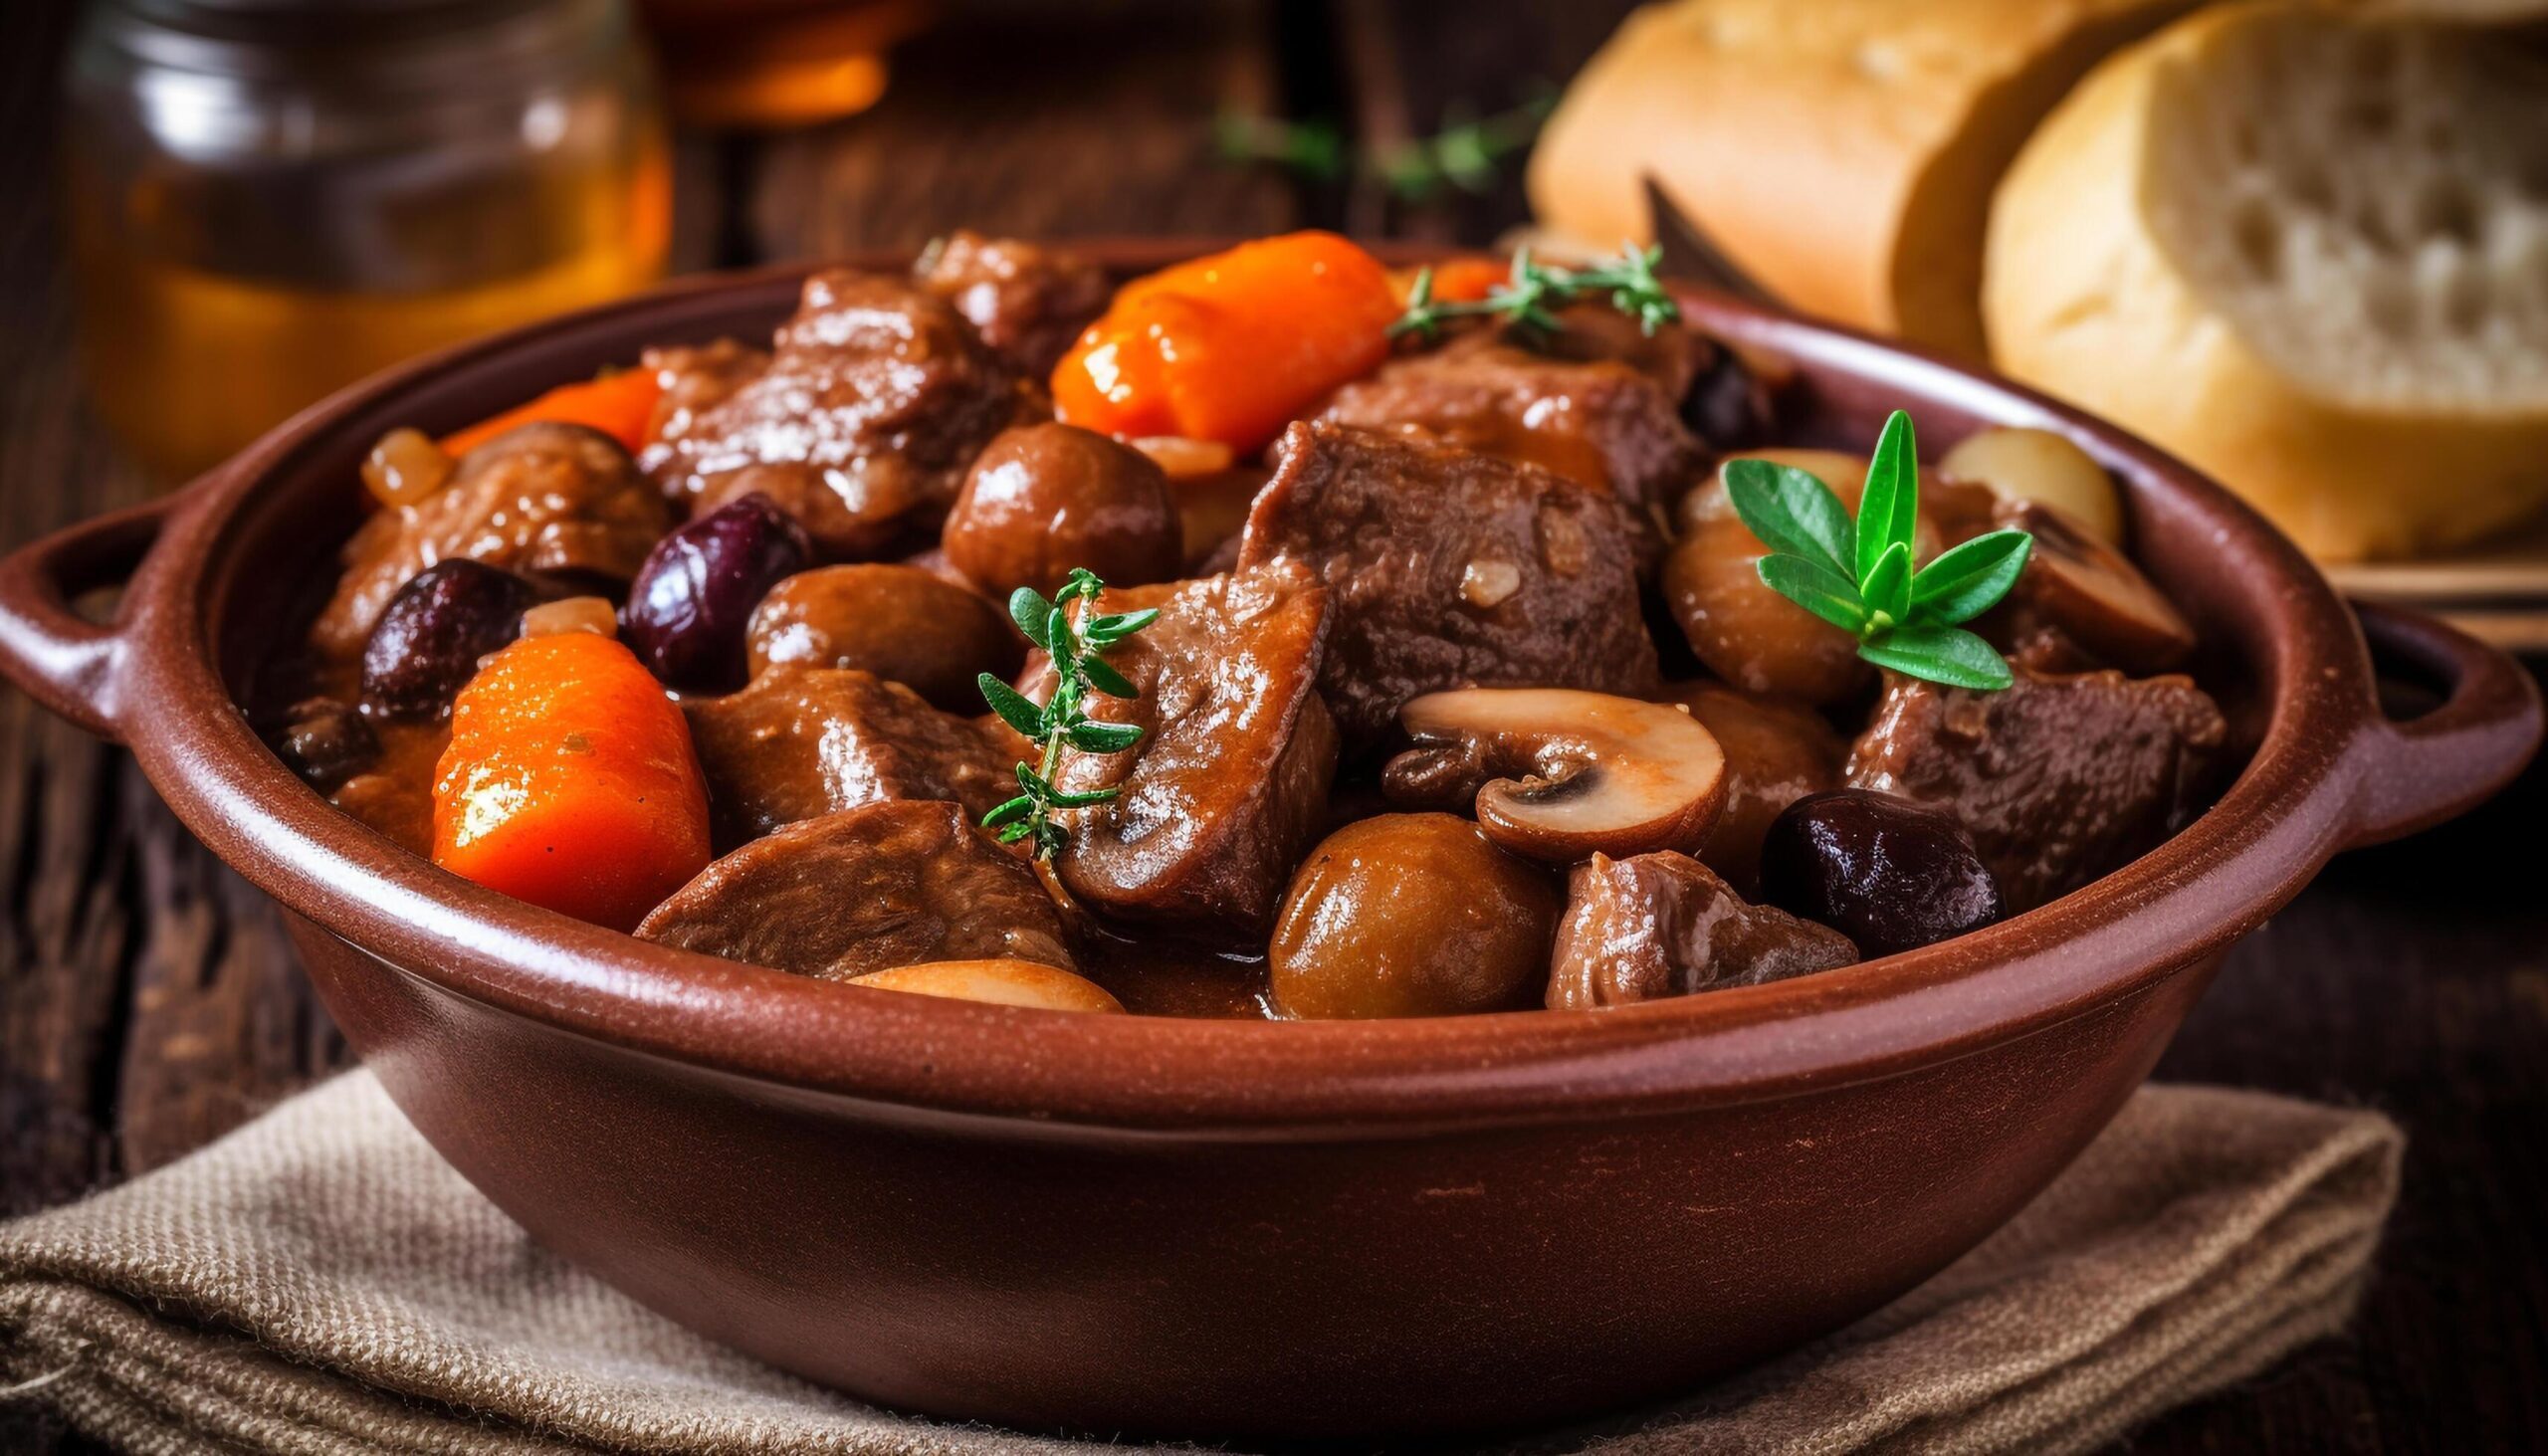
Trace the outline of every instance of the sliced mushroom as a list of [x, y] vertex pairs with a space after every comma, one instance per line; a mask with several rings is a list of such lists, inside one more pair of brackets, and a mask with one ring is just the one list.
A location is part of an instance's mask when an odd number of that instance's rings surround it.
[[2042, 429], [1995, 428], [1979, 431], [1957, 444], [1938, 462], [1939, 478], [1982, 485], [2002, 499], [2031, 501], [2059, 508], [2105, 545], [2120, 548], [2124, 540], [2124, 521], [2120, 498], [2108, 473], [2068, 438]]
[[1034, 961], [1011, 958], [994, 958], [924, 962], [876, 971], [851, 978], [847, 984], [955, 999], [1058, 1011], [1123, 1014], [1126, 1009], [1110, 992], [1082, 976]]
[[2137, 675], [2159, 674], [2182, 664], [2194, 651], [2198, 641], [2192, 625], [2129, 559], [2094, 536], [2066, 513], [2038, 502], [2003, 499], [1992, 514], [1995, 526], [2029, 531], [2035, 541], [2027, 564], [2005, 610], [2012, 615], [2011, 636], [2021, 639], [2040, 626], [2054, 628], [2103, 661]]
[[1383, 771], [1382, 790], [1395, 802], [1446, 808], [1473, 797], [1479, 826], [1504, 850], [1546, 862], [1568, 865], [1597, 852], [1618, 858], [1665, 849], [1694, 851], [1703, 841], [1726, 801], [1725, 755], [1714, 736], [1683, 708], [1575, 689], [1464, 689], [1425, 695], [1405, 704], [1399, 719], [1416, 745], [1392, 758]]

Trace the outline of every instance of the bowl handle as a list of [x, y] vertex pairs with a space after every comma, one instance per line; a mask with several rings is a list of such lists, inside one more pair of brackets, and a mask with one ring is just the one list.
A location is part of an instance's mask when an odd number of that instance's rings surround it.
[[71, 604], [82, 593], [125, 582], [149, 552], [183, 493], [156, 499], [63, 528], [0, 558], [0, 673], [50, 710], [88, 731], [111, 741], [120, 741], [115, 671], [123, 652], [124, 611], [119, 606], [113, 620], [102, 625], [80, 615]]
[[2351, 603], [2375, 662], [2401, 664], [2443, 688], [2443, 702], [2430, 712], [2408, 720], [2375, 719], [2362, 742], [2366, 763], [2348, 848], [2379, 843], [2427, 829], [2474, 808], [2518, 777], [2542, 739], [2542, 696], [2527, 670], [2509, 656], [2427, 614], [2358, 601]]

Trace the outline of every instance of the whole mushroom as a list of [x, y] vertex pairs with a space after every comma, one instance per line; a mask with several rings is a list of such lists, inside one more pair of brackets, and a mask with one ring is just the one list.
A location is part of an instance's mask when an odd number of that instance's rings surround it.
[[1382, 791], [1396, 803], [1451, 808], [1472, 799], [1478, 824], [1492, 841], [1509, 852], [1548, 863], [1571, 864], [1597, 853], [1619, 858], [1660, 850], [1695, 851], [1705, 839], [1728, 795], [1725, 756], [1716, 738], [1681, 706], [1578, 690], [1472, 688], [1423, 695], [1402, 707], [1399, 721], [1415, 745], [1390, 760], [1382, 773]]

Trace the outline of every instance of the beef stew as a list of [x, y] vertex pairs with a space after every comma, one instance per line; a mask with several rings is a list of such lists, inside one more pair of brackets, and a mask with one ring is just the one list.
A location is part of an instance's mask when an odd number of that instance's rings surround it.
[[[2200, 644], [2117, 540], [2111, 482], [2056, 436], [1957, 450], [1975, 478], [1922, 481], [1906, 421], [1867, 458], [1738, 445], [1776, 419], [1777, 372], [1683, 328], [1635, 260], [1570, 273], [1528, 263], [1486, 297], [1452, 301], [1321, 234], [1245, 244], [1243, 268], [1178, 268], [1111, 291], [1064, 251], [961, 234], [903, 277], [819, 272], [773, 339], [660, 347], [634, 363], [656, 402], [635, 439], [534, 420], [439, 468], [413, 430], [396, 442], [401, 492], [355, 533], [332, 597], [293, 655], [268, 736], [313, 786], [407, 847], [442, 858], [443, 826], [503, 817], [522, 757], [451, 735], [456, 696], [486, 724], [523, 718], [479, 664], [565, 622], [677, 711], [641, 734], [603, 733], [592, 773], [674, 785], [649, 884], [700, 855], [669, 896], [649, 889], [639, 936], [803, 975], [1067, 1009], [1316, 1018], [1611, 1006], [1806, 975], [1971, 930], [2076, 890], [2185, 826], [2233, 767], [2220, 710], [2183, 668]], [[594, 736], [582, 724], [540, 721], [539, 783], [572, 781]], [[605, 878], [630, 849], [561, 816], [545, 849]], [[1885, 837], [1937, 850], [1915, 866], [1850, 849]], [[470, 878], [538, 901], [500, 867]]]

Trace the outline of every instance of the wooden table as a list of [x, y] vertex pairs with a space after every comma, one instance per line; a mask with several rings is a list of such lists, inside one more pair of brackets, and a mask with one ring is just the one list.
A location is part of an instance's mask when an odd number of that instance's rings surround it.
[[[2406, 1190], [2376, 1287], [2352, 1333], [2303, 1352], [2260, 1380], [2163, 1420], [2131, 1442], [2143, 1451], [2460, 1452], [2548, 1448], [2548, 928], [2537, 825], [2548, 812], [2548, 773], [2538, 772], [2482, 814], [2407, 844], [2350, 856], [2235, 953], [2159, 1074], [2385, 1108], [2412, 1132]], [[891, 95], [870, 114], [799, 135], [685, 139], [681, 151], [679, 265], [691, 270], [920, 241], [956, 223], [1025, 234], [1265, 231], [1306, 224], [1486, 242], [1525, 215], [1518, 185], [1414, 208], [1366, 183], [1305, 183], [1216, 161], [1208, 122], [1222, 108], [1335, 119], [1368, 140], [1431, 129], [1456, 107], [1498, 108], [1572, 73], [1627, 7], [1624, 3], [1334, 3], [1323, 6], [1080, 5], [948, 20], [899, 56]], [[122, 753], [102, 747], [0, 690], [0, 1214], [41, 1208], [161, 1165], [349, 1060], [306, 986], [269, 907], [178, 827]], [[0, 9], [0, 133], [13, 139], [0, 178], [0, 546], [141, 496], [146, 489], [85, 415], [67, 360], [73, 336], [43, 156], [67, 4], [14, 0]], [[72, 1444], [38, 1417], [0, 1405], [0, 1448], [60, 1449]]]

